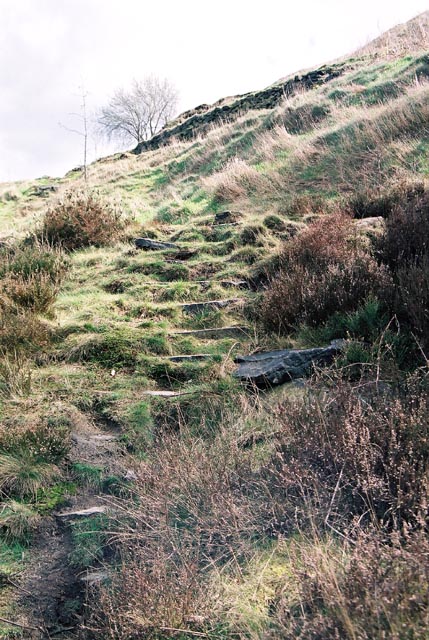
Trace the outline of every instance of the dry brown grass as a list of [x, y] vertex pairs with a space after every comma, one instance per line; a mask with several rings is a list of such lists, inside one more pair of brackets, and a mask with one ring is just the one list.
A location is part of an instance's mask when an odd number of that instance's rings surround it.
[[249, 196], [253, 193], [261, 191], [265, 183], [264, 177], [255, 169], [239, 158], [232, 158], [225, 166], [223, 170], [207, 178], [206, 183], [213, 192], [215, 199], [220, 203], [234, 202]]
[[[419, 550], [418, 539], [423, 541], [428, 495], [427, 472], [429, 460], [426, 438], [429, 409], [424, 378], [410, 380], [405, 388], [379, 393], [376, 384], [358, 388], [337, 381], [330, 392], [313, 390], [301, 401], [282, 400], [269, 410], [242, 398], [241, 412], [224, 414], [221, 431], [210, 440], [194, 439], [183, 424], [181, 435], [165, 436], [139, 471], [135, 506], [113, 499], [118, 521], [111, 524], [112, 536], [121, 549], [122, 565], [111, 586], [103, 587], [91, 627], [97, 629], [97, 637], [132, 639], [201, 634], [214, 638], [221, 627], [226, 638], [294, 637], [313, 638], [316, 629], [325, 629], [323, 638], [385, 639], [387, 630], [397, 631], [405, 619], [418, 637], [427, 621], [427, 591], [421, 591], [428, 568], [426, 553]], [[231, 590], [219, 585], [242, 582], [259, 549], [270, 549], [270, 541], [286, 540], [292, 534], [296, 535], [290, 551], [290, 565], [276, 576], [277, 596], [262, 606], [270, 609], [261, 628], [252, 627], [250, 618], [232, 613]], [[405, 571], [403, 583], [398, 584], [398, 571]], [[264, 580], [264, 567], [255, 585]], [[411, 530], [423, 532], [408, 535]]]
[[279, 637], [287, 639], [315, 640], [313, 638], [355, 640], [402, 640], [406, 638], [421, 640], [426, 639], [429, 620], [429, 585], [428, 540], [423, 534], [408, 534], [405, 543], [400, 543], [396, 535], [384, 539], [376, 531], [359, 536], [353, 545], [327, 538], [315, 538], [293, 543], [290, 550], [292, 582], [299, 587], [298, 597], [292, 596], [287, 584], [280, 588], [273, 604], [274, 631], [264, 637], [273, 639]]

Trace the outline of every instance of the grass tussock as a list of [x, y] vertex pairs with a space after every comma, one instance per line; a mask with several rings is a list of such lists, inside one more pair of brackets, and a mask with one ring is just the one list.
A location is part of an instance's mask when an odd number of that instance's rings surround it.
[[24, 503], [13, 500], [9, 500], [2, 505], [0, 509], [0, 529], [2, 536], [7, 543], [24, 543], [28, 542], [40, 523], [41, 518], [31, 507]]
[[27, 450], [21, 450], [14, 453], [8, 453], [0, 454], [0, 488], [1, 492], [8, 496], [16, 496], [20, 498], [26, 497], [35, 498], [38, 490], [50, 484], [54, 478], [59, 477], [59, 470], [54, 466], [33, 455], [31, 451]]

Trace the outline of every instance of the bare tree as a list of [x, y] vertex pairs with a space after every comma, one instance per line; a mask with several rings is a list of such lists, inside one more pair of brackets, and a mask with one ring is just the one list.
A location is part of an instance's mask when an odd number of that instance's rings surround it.
[[87, 158], [88, 136], [88, 126], [87, 103], [87, 99], [88, 95], [83, 84], [79, 88], [82, 101], [80, 106], [81, 110], [81, 113], [70, 113], [69, 115], [77, 118], [81, 121], [82, 125], [81, 129], [71, 128], [59, 122], [59, 126], [68, 131], [76, 134], [82, 137], [84, 141], [83, 156], [83, 166], [85, 183], [87, 183]]
[[139, 143], [150, 138], [162, 128], [173, 115], [177, 105], [178, 93], [172, 84], [166, 79], [160, 79], [154, 76], [148, 76], [140, 81], [134, 80], [130, 90], [118, 89], [113, 95], [108, 105], [102, 108], [97, 119], [101, 132], [106, 135], [109, 139], [116, 138], [122, 141], [127, 142], [134, 140]]

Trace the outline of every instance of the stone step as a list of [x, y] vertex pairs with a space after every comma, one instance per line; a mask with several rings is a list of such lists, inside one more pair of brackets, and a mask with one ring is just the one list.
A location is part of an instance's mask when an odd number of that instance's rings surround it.
[[166, 259], [167, 262], [173, 261], [177, 262], [178, 261], [185, 261], [190, 259], [199, 253], [198, 252], [197, 250], [196, 250], [183, 249], [179, 251], [171, 255], [172, 256], [169, 255]]
[[88, 517], [99, 514], [103, 514], [107, 512], [107, 506], [102, 505], [100, 506], [95, 506], [80, 510], [77, 510], [68, 512], [64, 512], [56, 514], [56, 516], [61, 518], [80, 517]]
[[[197, 284], [208, 286], [212, 285], [218, 285], [222, 286], [226, 288], [249, 288], [249, 283], [245, 280], [204, 280], [182, 281], [181, 279], [180, 283], [184, 285], [188, 285]], [[164, 282], [154, 281], [146, 281], [139, 283], [141, 285], [155, 287], [169, 287], [174, 283], [171, 281]]]
[[98, 434], [90, 437], [90, 440], [96, 442], [108, 442], [115, 441], [117, 440], [117, 436], [110, 434]]
[[93, 586], [104, 582], [108, 580], [110, 576], [106, 570], [92, 570], [94, 571], [89, 571], [84, 575], [80, 577], [80, 580], [85, 583], [89, 586]]
[[203, 329], [187, 330], [175, 332], [170, 335], [175, 336], [189, 336], [204, 339], [217, 339], [227, 337], [231, 337], [244, 338], [250, 336], [250, 331], [248, 327], [242, 326], [229, 326], [227, 327], [223, 327]]
[[181, 355], [169, 356], [168, 359], [172, 362], [178, 363], [179, 362], [183, 362], [200, 361], [210, 359], [214, 357], [212, 354], [191, 354], [187, 355]]
[[109, 443], [117, 441], [117, 436], [110, 434], [97, 434], [93, 435], [83, 434], [72, 432], [71, 435], [71, 439], [75, 444], [82, 445], [93, 445], [95, 446]]
[[226, 211], [216, 213], [212, 224], [218, 226], [226, 224], [236, 224], [241, 217], [241, 213], [237, 211], [225, 210]]
[[231, 298], [233, 299], [214, 300], [203, 302], [198, 302], [182, 304], [180, 305], [184, 314], [191, 315], [196, 315], [208, 311], [225, 308], [229, 306], [236, 305], [244, 301], [239, 298]]
[[135, 244], [136, 248], [147, 250], [157, 250], [174, 249], [179, 250], [180, 248], [178, 245], [170, 242], [163, 242], [155, 240], [148, 238], [135, 238]]
[[142, 392], [142, 395], [152, 397], [169, 398], [173, 398], [191, 394], [193, 392], [163, 390], [147, 390]]

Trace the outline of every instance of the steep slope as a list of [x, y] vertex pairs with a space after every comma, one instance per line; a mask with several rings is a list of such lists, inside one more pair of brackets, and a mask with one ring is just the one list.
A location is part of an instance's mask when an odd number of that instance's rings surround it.
[[[252, 638], [379, 640], [408, 636], [425, 640], [429, 617], [427, 514], [427, 403], [428, 223], [429, 55], [408, 52], [401, 58], [361, 55], [294, 76], [257, 93], [233, 97], [183, 115], [141, 149], [100, 160], [88, 167], [88, 185], [79, 169], [61, 179], [2, 185], [0, 192], [0, 553], [1, 565], [0, 636], [32, 638], [62, 637], [71, 639]], [[234, 377], [236, 357], [284, 349], [325, 346], [334, 338], [346, 347], [328, 369], [315, 371], [311, 380], [261, 390]], [[64, 254], [37, 231], [48, 212], [64, 213], [71, 238], [74, 214], [93, 240]], [[119, 206], [129, 217], [126, 228], [99, 243], [99, 221]]]
[[382, 35], [356, 51], [356, 55], [369, 55], [382, 58], [382, 59], [400, 57], [410, 54], [429, 50], [429, 11], [426, 11], [406, 23], [398, 25], [384, 33]]

